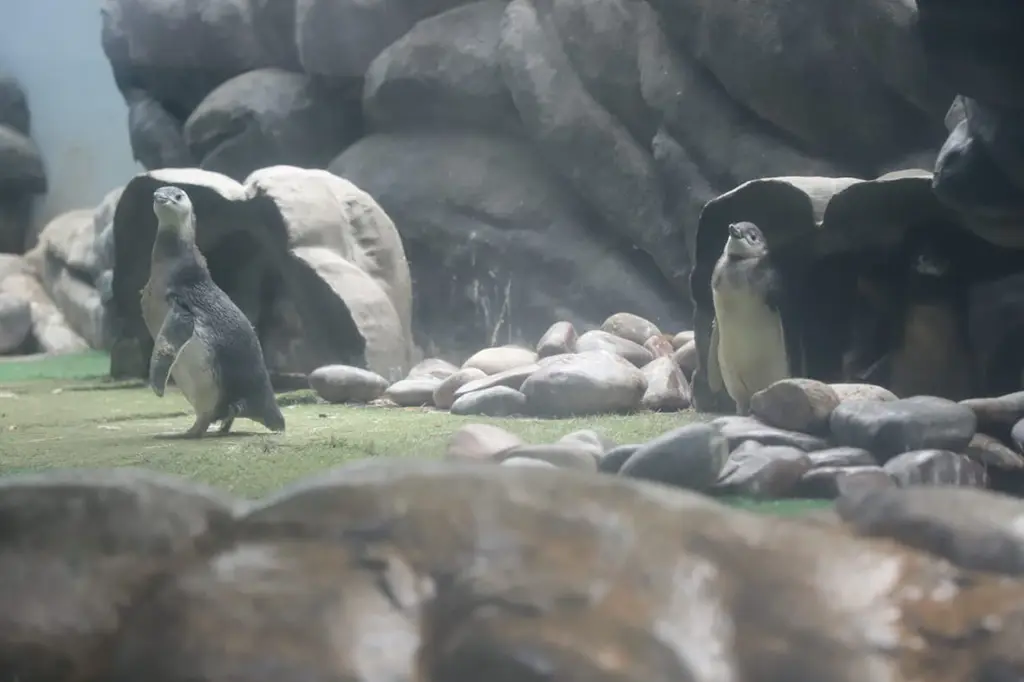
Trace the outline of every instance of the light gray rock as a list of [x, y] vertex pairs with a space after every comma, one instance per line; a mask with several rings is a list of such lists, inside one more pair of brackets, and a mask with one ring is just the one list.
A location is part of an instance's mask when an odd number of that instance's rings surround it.
[[504, 417], [524, 414], [526, 410], [526, 398], [520, 391], [506, 386], [492, 386], [457, 397], [450, 409], [453, 415], [475, 415], [497, 417]]
[[641, 401], [642, 408], [654, 411], [679, 411], [689, 408], [691, 404], [691, 398], [690, 387], [682, 372], [671, 357], [663, 356], [655, 359], [642, 368], [648, 386]]
[[513, 345], [487, 348], [479, 351], [473, 355], [463, 363], [462, 368], [468, 368], [473, 367], [481, 370], [490, 375], [524, 366], [536, 363], [538, 359], [537, 353], [529, 349]]
[[332, 403], [368, 403], [382, 396], [389, 386], [387, 380], [374, 372], [356, 367], [344, 365], [328, 365], [315, 369], [309, 376], [309, 385], [321, 398]]
[[642, 346], [650, 337], [662, 335], [660, 329], [653, 323], [635, 314], [624, 312], [613, 314], [602, 323], [601, 330], [632, 342]]
[[479, 369], [471, 367], [457, 370], [442, 381], [435, 390], [433, 397], [434, 405], [441, 409], [450, 409], [456, 398], [456, 393], [461, 387], [474, 381], [487, 377], [486, 373]]
[[577, 333], [572, 323], [567, 321], [561, 321], [553, 324], [542, 336], [537, 345], [537, 353], [540, 358], [556, 355], [576, 352]]
[[21, 347], [29, 337], [32, 331], [32, 319], [30, 303], [23, 299], [6, 294], [0, 293], [0, 354], [7, 354], [15, 351]]
[[592, 330], [583, 334], [577, 339], [576, 346], [577, 352], [581, 353], [589, 351], [606, 351], [621, 356], [637, 367], [642, 367], [653, 360], [653, 355], [640, 344], [602, 330]]
[[592, 351], [562, 357], [545, 363], [523, 383], [521, 390], [526, 397], [530, 413], [541, 416], [563, 416], [629, 412], [638, 408], [646, 388], [646, 381], [643, 372], [618, 355], [603, 351]]
[[397, 406], [406, 407], [433, 406], [433, 393], [441, 383], [441, 379], [434, 377], [415, 378], [403, 379], [389, 386], [382, 396], [384, 398], [394, 402]]

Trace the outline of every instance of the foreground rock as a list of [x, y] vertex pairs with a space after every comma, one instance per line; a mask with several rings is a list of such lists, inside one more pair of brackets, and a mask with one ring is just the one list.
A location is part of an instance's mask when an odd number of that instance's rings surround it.
[[[66, 472], [11, 478], [0, 485], [0, 508], [8, 538], [2, 553], [4, 623], [0, 645], [6, 671], [29, 682], [57, 679], [176, 682], [185, 679], [280, 680], [282, 669], [309, 679], [478, 681], [481, 662], [529, 679], [688, 680], [697, 645], [721, 652], [715, 663], [729, 679], [743, 679], [746, 670], [770, 670], [782, 679], [919, 681], [924, 678], [906, 671], [933, 670], [927, 679], [948, 682], [989, 679], [992, 669], [1015, 676], [1024, 663], [1015, 625], [1024, 614], [1019, 541], [1020, 503], [983, 493], [922, 488], [880, 492], [840, 501], [839, 513], [849, 526], [761, 516], [721, 505], [705, 497], [627, 479], [541, 466], [490, 466], [386, 458], [356, 463], [300, 482], [244, 507], [209, 491], [164, 478], [124, 471]], [[969, 523], [958, 525], [950, 510], [966, 510]], [[878, 652], [879, 633], [886, 633], [886, 652]], [[956, 564], [1002, 573], [973, 573]], [[878, 630], [879, 612], [892, 629]], [[614, 650], [611, 660], [590, 654]], [[587, 599], [597, 589], [610, 598]]]
[[170, 566], [186, 563], [222, 537], [231, 524], [236, 505], [227, 497], [177, 479], [132, 469], [55, 472], [37, 476], [8, 477], [0, 481], [0, 522], [5, 530], [4, 546], [0, 551], [0, 575], [5, 626], [0, 637], [0, 656], [7, 674], [25, 680], [42, 680], [65, 676], [92, 680], [98, 663], [109, 655], [126, 623], [119, 606], [139, 599]]
[[835, 507], [842, 519], [864, 535], [891, 538], [899, 542], [943, 557], [964, 568], [1024, 576], [1024, 501], [993, 493], [958, 487], [936, 486], [870, 491], [842, 497]]

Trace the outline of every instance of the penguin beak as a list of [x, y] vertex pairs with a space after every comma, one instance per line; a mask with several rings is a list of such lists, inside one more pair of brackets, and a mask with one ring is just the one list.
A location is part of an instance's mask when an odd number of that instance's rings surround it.
[[161, 205], [165, 205], [170, 203], [170, 198], [164, 194], [160, 193], [156, 193], [154, 196], [154, 202]]
[[734, 224], [730, 224], [728, 227], [728, 232], [730, 237], [734, 238], [738, 238], [741, 236], [740, 231], [738, 225]]

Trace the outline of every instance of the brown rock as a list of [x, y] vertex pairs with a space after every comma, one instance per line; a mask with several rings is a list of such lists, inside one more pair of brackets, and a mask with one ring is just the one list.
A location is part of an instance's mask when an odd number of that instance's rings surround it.
[[997, 493], [970, 488], [943, 486], [917, 486], [910, 488], [861, 492], [854, 495], [843, 496], [836, 504], [836, 512], [859, 533], [866, 536], [890, 538], [905, 545], [938, 555], [966, 569], [1024, 576], [1024, 501]]
[[883, 387], [871, 384], [855, 383], [834, 383], [829, 385], [836, 394], [841, 402], [853, 400], [871, 400], [883, 402], [894, 401], [898, 399], [896, 395], [887, 389]]
[[642, 372], [620, 356], [601, 350], [565, 356], [557, 361], [545, 361], [522, 385], [521, 390], [526, 396], [531, 413], [541, 416], [564, 416], [630, 412], [638, 407], [646, 388], [646, 380]]
[[453, 433], [448, 442], [446, 455], [449, 459], [464, 460], [489, 461], [496, 460], [498, 455], [523, 444], [520, 438], [504, 429], [490, 424], [467, 424]]
[[477, 368], [467, 368], [458, 370], [440, 383], [435, 390], [433, 396], [433, 402], [435, 406], [441, 409], [450, 409], [455, 400], [455, 394], [458, 389], [471, 382], [488, 376], [483, 371]]
[[323, 399], [332, 403], [367, 403], [374, 400], [384, 394], [388, 387], [387, 380], [376, 373], [365, 369], [344, 365], [328, 365], [314, 370], [308, 377], [309, 386]]
[[467, 383], [456, 390], [455, 395], [456, 399], [473, 392], [501, 386], [519, 390], [526, 379], [541, 367], [537, 364], [533, 363], [479, 378]]
[[400, 380], [389, 386], [382, 397], [393, 402], [400, 407], [416, 407], [433, 405], [433, 393], [441, 384], [443, 380], [429, 376], [424, 376], [420, 378], [409, 378]]
[[677, 411], [689, 408], [691, 403], [690, 386], [680, 370], [671, 357], [660, 357], [645, 365], [642, 369], [647, 382], [647, 388], [641, 401], [641, 407], [648, 410], [657, 411]]
[[653, 358], [666, 357], [671, 357], [674, 352], [671, 342], [663, 336], [653, 336], [643, 343], [643, 347], [650, 352]]
[[695, 341], [690, 341], [685, 344], [675, 351], [673, 355], [673, 359], [680, 368], [686, 378], [691, 379], [696, 369], [699, 359]]
[[651, 353], [642, 346], [629, 340], [601, 330], [595, 330], [584, 333], [577, 340], [576, 346], [578, 354], [590, 351], [604, 351], [615, 354], [624, 358], [637, 367], [642, 367], [653, 359]]
[[537, 353], [529, 349], [513, 345], [507, 345], [498, 347], [487, 348], [477, 352], [463, 363], [462, 368], [474, 367], [483, 371], [489, 375], [536, 363], [538, 359]]
[[1011, 449], [994, 437], [981, 433], [976, 433], [972, 438], [966, 449], [964, 454], [971, 459], [981, 464], [1001, 469], [1024, 469], [1024, 456]]
[[405, 377], [409, 379], [435, 378], [443, 381], [458, 371], [459, 368], [453, 364], [441, 358], [427, 358], [414, 365]]
[[249, 682], [281, 682], [285, 680], [402, 680], [415, 679], [421, 607], [434, 591], [430, 577], [415, 573], [397, 553], [365, 552], [340, 544], [280, 540], [271, 543], [254, 540], [231, 547], [189, 566], [162, 583], [136, 607], [114, 653], [115, 669], [103, 679], [113, 682], [204, 680], [245, 680]]
[[[688, 661], [674, 652], [694, 650], [697, 641], [722, 653], [713, 660], [724, 679], [742, 680], [752, 669], [781, 680], [878, 680], [953, 682], [988, 679], [993, 670], [1015, 674], [1024, 662], [1017, 625], [1024, 614], [1024, 584], [984, 573], [968, 573], [935, 557], [896, 544], [856, 536], [842, 528], [763, 516], [729, 508], [704, 497], [615, 477], [536, 467], [500, 467], [381, 458], [352, 464], [289, 489], [255, 507], [239, 520], [238, 534], [268, 540], [301, 534], [309, 540], [348, 545], [351, 537], [368, 551], [392, 549], [408, 562], [411, 576], [445, 575], [422, 620], [417, 674], [422, 680], [479, 681], [481, 664], [508, 671], [508, 679], [599, 680], [685, 680], [694, 676]], [[415, 603], [416, 590], [385, 585], [387, 589], [412, 596], [397, 603]], [[872, 623], [885, 625], [871, 637], [861, 636]], [[520, 655], [523, 651], [544, 653], [541, 658]], [[879, 653], [879, 632], [887, 651]]]
[[896, 487], [896, 483], [890, 475], [877, 465], [866, 465], [864, 466], [824, 466], [811, 469], [802, 476], [794, 491], [794, 497], [816, 499], [833, 499], [861, 490]]
[[901, 487], [916, 485], [955, 485], [977, 487], [985, 487], [987, 483], [987, 475], [985, 467], [963, 455], [948, 451], [931, 449], [914, 451], [901, 454], [887, 461], [883, 468]]
[[3, 538], [0, 554], [0, 660], [7, 680], [91, 680], [120, 632], [124, 632], [125, 607], [140, 597], [169, 566], [185, 564], [221, 539], [230, 527], [237, 503], [213, 491], [176, 478], [128, 468], [55, 471], [37, 475], [9, 476], [0, 481], [0, 526]]
[[543, 358], [559, 354], [574, 353], [576, 349], [577, 332], [571, 322], [561, 321], [553, 324], [541, 337], [536, 350], [538, 357]]
[[753, 415], [765, 423], [780, 428], [814, 434], [819, 434], [827, 432], [831, 413], [840, 402], [834, 390], [827, 384], [810, 379], [792, 378], [778, 381], [753, 395], [750, 402], [750, 408]]
[[794, 448], [782, 446], [763, 446], [753, 440], [742, 444], [730, 454], [723, 467], [715, 486], [716, 492], [729, 495], [745, 495], [765, 499], [774, 499], [789, 496], [794, 490], [801, 478], [811, 467], [811, 463], [805, 452]]
[[596, 472], [598, 459], [588, 448], [575, 445], [562, 443], [560, 444], [520, 445], [498, 456], [499, 462], [512, 457], [521, 458], [530, 458], [547, 462], [557, 467], [592, 472]]
[[675, 350], [678, 350], [692, 341], [694, 341], [695, 335], [694, 330], [688, 330], [684, 331], [680, 331], [672, 337], [672, 345]]

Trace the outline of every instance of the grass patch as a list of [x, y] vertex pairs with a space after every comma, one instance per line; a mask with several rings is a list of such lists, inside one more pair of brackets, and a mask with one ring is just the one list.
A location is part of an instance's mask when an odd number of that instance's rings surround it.
[[[105, 355], [93, 353], [83, 355], [0, 362], [0, 475], [65, 467], [139, 466], [190, 477], [245, 496], [257, 496], [276, 490], [289, 481], [359, 458], [383, 456], [440, 457], [451, 434], [467, 422], [482, 422], [500, 425], [530, 443], [551, 442], [574, 430], [592, 428], [619, 444], [642, 442], [702, 417], [692, 412], [669, 414], [643, 413], [625, 416], [602, 416], [559, 420], [463, 417], [429, 409], [340, 406], [321, 403], [311, 391], [296, 391], [278, 396], [289, 427], [284, 434], [271, 434], [248, 420], [237, 420], [234, 433], [226, 437], [212, 436], [198, 441], [162, 440], [154, 436], [185, 431], [192, 423], [192, 411], [182, 395], [171, 387], [161, 400], [140, 382], [115, 382], [103, 377], [109, 365]], [[790, 501], [757, 504], [748, 500], [734, 500], [733, 504], [779, 514], [799, 512], [822, 503]]]

